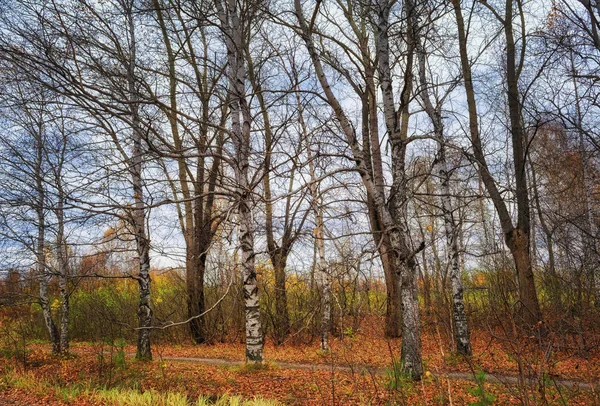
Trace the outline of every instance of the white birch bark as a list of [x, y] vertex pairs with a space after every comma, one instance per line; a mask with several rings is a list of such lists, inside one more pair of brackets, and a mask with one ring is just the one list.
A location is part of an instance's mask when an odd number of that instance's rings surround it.
[[393, 179], [391, 191], [390, 210], [396, 220], [394, 225], [398, 230], [399, 245], [393, 248], [400, 249], [396, 256], [397, 270], [400, 274], [401, 285], [402, 321], [402, 338], [401, 359], [404, 370], [411, 374], [414, 378], [419, 379], [422, 374], [422, 363], [420, 321], [420, 314], [417, 293], [417, 271], [413, 252], [408, 246], [407, 239], [408, 231], [402, 222], [406, 217], [406, 205], [408, 197], [408, 182], [406, 174], [405, 162], [407, 133], [409, 115], [408, 110], [408, 103], [412, 86], [412, 62], [414, 50], [414, 36], [410, 16], [413, 12], [412, 3], [407, 1], [405, 8], [409, 23], [407, 27], [407, 39], [408, 47], [404, 89], [400, 97], [398, 109], [394, 103], [393, 85], [390, 64], [390, 52], [388, 32], [389, 28], [389, 15], [394, 2], [386, 0], [378, 1], [377, 42], [378, 69], [386, 127], [391, 144], [392, 156], [392, 175]]
[[429, 85], [426, 78], [426, 50], [418, 37], [416, 41], [418, 50], [419, 68], [420, 95], [426, 112], [434, 128], [434, 135], [438, 143], [438, 152], [435, 161], [434, 170], [438, 175], [441, 182], [441, 207], [443, 215], [446, 240], [447, 259], [451, 270], [450, 274], [451, 280], [453, 304], [454, 332], [457, 353], [468, 355], [472, 354], [468, 324], [463, 297], [463, 285], [461, 277], [460, 255], [458, 242], [459, 230], [458, 224], [454, 217], [451, 196], [450, 182], [451, 176], [451, 169], [446, 156], [446, 141], [441, 112], [441, 104], [434, 106], [432, 102], [428, 87]]
[[138, 272], [136, 277], [139, 289], [138, 312], [138, 331], [136, 355], [137, 360], [152, 360], [150, 336], [152, 320], [152, 313], [150, 295], [150, 243], [146, 230], [146, 214], [143, 188], [144, 184], [142, 172], [143, 168], [143, 152], [142, 143], [143, 135], [140, 127], [139, 104], [135, 101], [136, 97], [135, 71], [136, 57], [136, 43], [135, 28], [133, 18], [133, 1], [126, 4], [127, 9], [128, 27], [130, 39], [128, 67], [128, 89], [131, 100], [129, 105], [132, 118], [132, 139], [133, 143], [132, 154], [128, 162], [132, 181], [134, 204], [132, 219], [138, 259]]
[[64, 191], [62, 184], [61, 174], [62, 160], [61, 161], [56, 178], [57, 192], [57, 207], [56, 211], [57, 223], [57, 243], [58, 277], [61, 305], [60, 348], [61, 353], [66, 354], [69, 352], [69, 317], [70, 313], [68, 283], [70, 275], [68, 248], [65, 237], [64, 214], [64, 202], [65, 198]]
[[317, 270], [319, 283], [322, 292], [321, 299], [322, 314], [321, 323], [321, 339], [320, 346], [322, 351], [329, 351], [329, 335], [331, 331], [331, 277], [327, 266], [326, 259], [324, 237], [324, 228], [323, 207], [320, 199], [313, 159], [307, 128], [303, 115], [303, 109], [298, 91], [296, 93], [296, 98], [298, 106], [299, 120], [306, 146], [310, 180], [309, 188], [311, 197], [311, 203], [315, 220], [315, 227], [314, 234], [317, 257]]
[[235, 149], [236, 157], [234, 168], [236, 184], [237, 211], [239, 224], [238, 235], [241, 252], [243, 287], [245, 310], [246, 344], [246, 362], [259, 363], [263, 362], [263, 346], [264, 342], [261, 322], [259, 297], [255, 265], [254, 234], [251, 206], [251, 187], [249, 179], [250, 132], [252, 119], [245, 92], [244, 33], [246, 26], [239, 15], [238, 4], [237, 0], [229, 0], [225, 2], [216, 1], [227, 51], [228, 65], [227, 76], [229, 85], [232, 126], [231, 132]]
[[49, 334], [52, 346], [52, 353], [57, 354], [61, 353], [59, 334], [58, 330], [52, 316], [48, 293], [48, 286], [51, 276], [47, 269], [45, 249], [45, 229], [46, 225], [45, 210], [45, 206], [46, 198], [43, 175], [44, 146], [43, 124], [38, 124], [38, 131], [35, 137], [36, 158], [35, 161], [34, 174], [37, 199], [36, 205], [37, 223], [36, 260], [37, 260], [36, 269], [37, 277], [39, 285], [39, 303], [41, 307], [45, 324]]
[[[358, 142], [354, 128], [345, 113], [339, 101], [333, 92], [326, 77], [319, 54], [314, 45], [310, 28], [304, 17], [300, 0], [295, 0], [295, 6], [296, 14], [301, 30], [300, 34], [305, 44], [314, 67], [315, 73], [327, 100], [340, 124], [353, 155], [355, 162], [356, 168], [367, 191], [372, 196], [374, 205], [380, 211], [382, 224], [389, 237], [397, 270], [401, 273], [401, 287], [404, 291], [401, 296], [403, 311], [410, 313], [408, 317], [405, 312], [403, 319], [403, 329], [402, 360], [405, 370], [415, 379], [420, 379], [422, 372], [419, 313], [416, 297], [415, 268], [414, 253], [409, 247], [405, 237], [406, 231], [402, 221], [403, 217], [401, 212], [393, 212], [387, 207], [385, 197], [377, 187], [365, 164], [365, 158]], [[393, 148], [392, 157], [394, 182], [396, 186], [395, 190], [402, 191], [400, 185], [405, 185], [404, 178], [398, 169], [403, 167], [402, 157], [398, 150]], [[404, 207], [403, 204], [396, 207]], [[401, 196], [397, 197], [402, 201]]]

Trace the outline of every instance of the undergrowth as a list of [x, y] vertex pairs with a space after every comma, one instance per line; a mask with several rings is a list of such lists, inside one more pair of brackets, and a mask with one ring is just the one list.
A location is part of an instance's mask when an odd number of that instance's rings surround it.
[[280, 402], [260, 398], [246, 399], [239, 396], [231, 396], [226, 394], [219, 397], [202, 395], [195, 400], [190, 398], [187, 394], [178, 392], [159, 392], [152, 389], [144, 391], [134, 388], [94, 388], [91, 384], [81, 383], [62, 385], [51, 384], [49, 381], [41, 379], [33, 374], [28, 372], [20, 373], [13, 369], [7, 369], [0, 377], [0, 390], [15, 388], [23, 390], [36, 395], [43, 396], [53, 391], [56, 398], [67, 404], [77, 404], [79, 399], [85, 398], [94, 399], [108, 406], [187, 406], [191, 405], [198, 406], [279, 406]]

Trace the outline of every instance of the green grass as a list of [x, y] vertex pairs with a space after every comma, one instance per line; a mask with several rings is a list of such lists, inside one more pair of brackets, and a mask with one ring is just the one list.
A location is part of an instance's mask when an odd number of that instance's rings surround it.
[[152, 390], [141, 392], [137, 390], [131, 389], [111, 388], [113, 389], [105, 389], [97, 390], [91, 395], [95, 398], [107, 405], [112, 406], [189, 406], [187, 395], [174, 392], [168, 392], [162, 393]]
[[393, 361], [390, 367], [386, 368], [385, 373], [386, 377], [386, 381], [385, 385], [388, 390], [399, 391], [401, 392], [404, 391], [410, 392], [413, 388], [412, 384], [413, 382], [409, 374], [404, 370], [404, 367], [401, 362]]
[[75, 403], [77, 399], [81, 397], [84, 398], [90, 396], [90, 391], [88, 385], [82, 384], [74, 384], [65, 386], [56, 385], [53, 387], [54, 391], [56, 397], [63, 402], [68, 404]]
[[260, 398], [255, 398], [251, 400], [246, 400], [239, 396], [235, 396], [223, 395], [222, 397], [213, 402], [209, 397], [199, 397], [196, 403], [196, 406], [278, 406], [282, 404], [272, 400], [268, 400]]

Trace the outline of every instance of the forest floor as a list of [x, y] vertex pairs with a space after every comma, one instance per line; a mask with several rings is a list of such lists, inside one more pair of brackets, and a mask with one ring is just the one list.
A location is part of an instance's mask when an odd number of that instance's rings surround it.
[[[5, 351], [0, 372], [0, 405], [61, 405], [65, 404], [88, 405], [108, 404], [91, 395], [94, 388], [119, 387], [146, 391], [183, 393], [193, 400], [200, 395], [239, 395], [245, 398], [261, 397], [292, 405], [443, 405], [531, 404], [584, 405], [600, 404], [600, 352], [597, 345], [591, 344], [585, 353], [566, 342], [549, 339], [543, 344], [532, 338], [514, 340], [484, 331], [477, 331], [472, 335], [473, 357], [467, 358], [450, 353], [442, 337], [434, 331], [424, 334], [423, 345], [425, 372], [423, 381], [413, 382], [400, 375], [393, 365], [397, 363], [401, 343], [399, 339], [384, 339], [365, 326], [361, 331], [331, 339], [331, 352], [320, 352], [318, 343], [275, 346], [268, 342], [265, 348], [266, 364], [261, 367], [243, 366], [244, 348], [243, 343], [225, 343], [195, 346], [158, 344], [153, 347], [154, 362], [134, 362], [129, 355], [136, 350], [133, 346], [117, 346], [104, 343], [73, 343], [72, 349], [73, 356], [67, 359], [50, 356], [48, 344], [29, 345], [26, 353]], [[586, 337], [588, 344], [593, 342], [592, 337]]]

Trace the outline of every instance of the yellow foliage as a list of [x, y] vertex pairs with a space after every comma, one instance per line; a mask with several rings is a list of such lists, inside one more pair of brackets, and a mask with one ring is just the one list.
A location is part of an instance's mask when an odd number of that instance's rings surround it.
[[104, 232], [103, 236], [106, 240], [107, 239], [111, 237], [114, 236], [115, 232], [115, 229], [111, 227], [110, 227]]
[[482, 287], [486, 285], [487, 284], [487, 280], [485, 275], [482, 273], [477, 273], [473, 278], [473, 284], [478, 287]]

